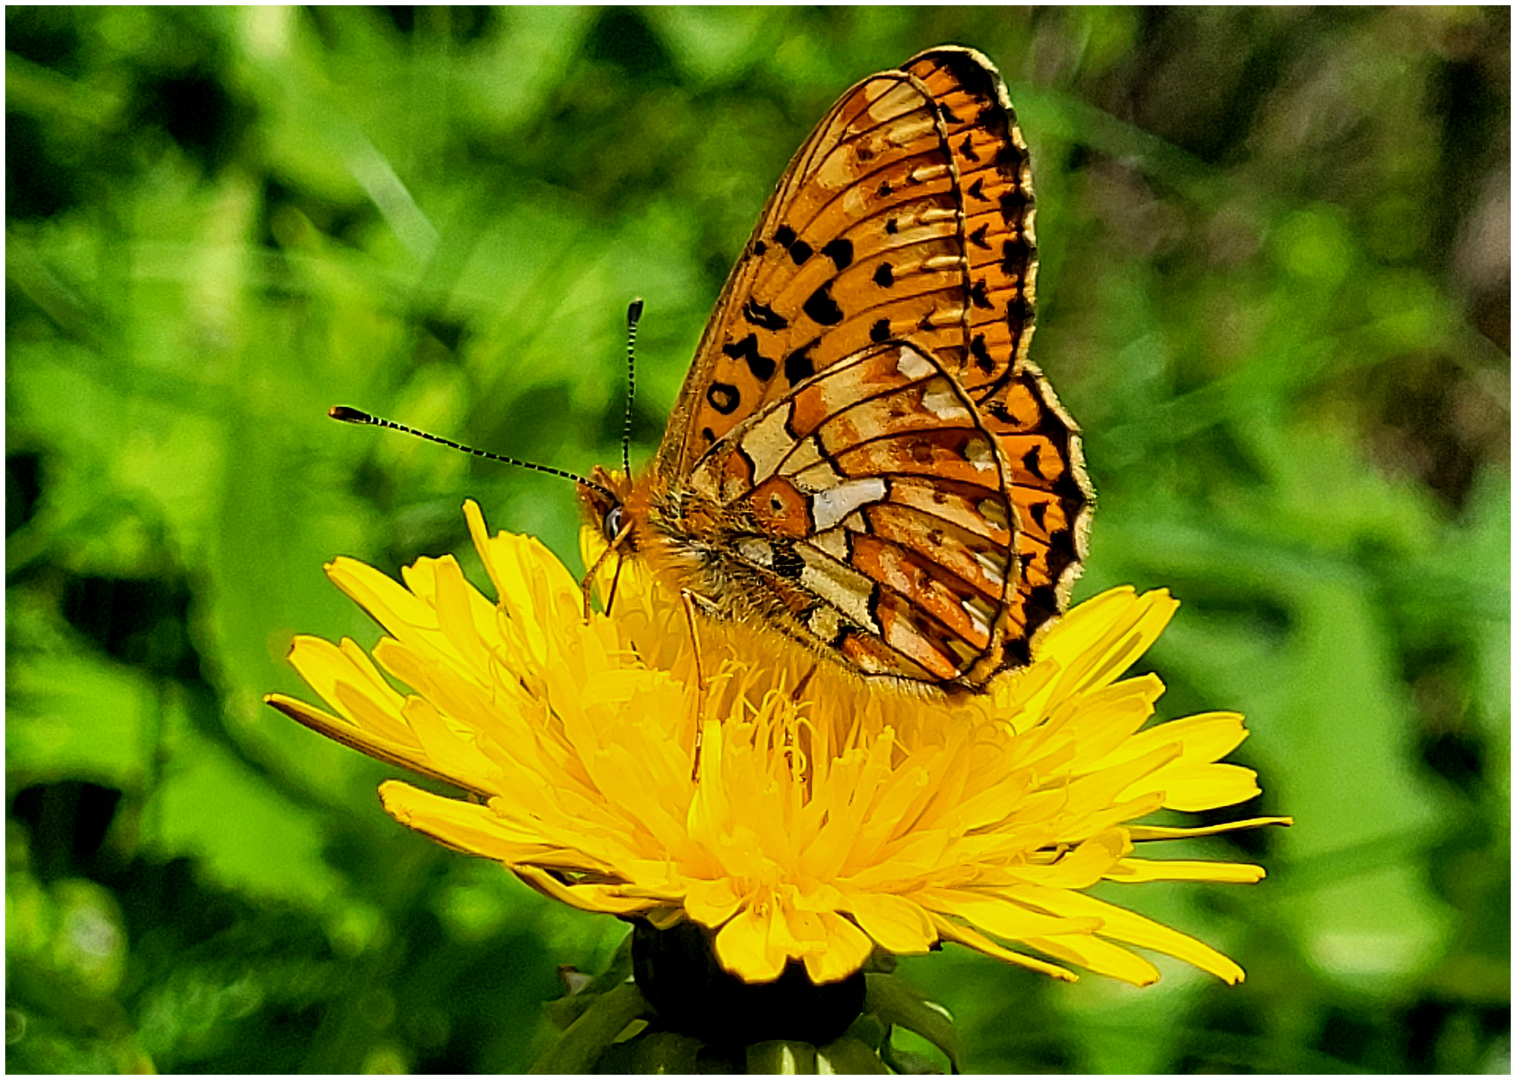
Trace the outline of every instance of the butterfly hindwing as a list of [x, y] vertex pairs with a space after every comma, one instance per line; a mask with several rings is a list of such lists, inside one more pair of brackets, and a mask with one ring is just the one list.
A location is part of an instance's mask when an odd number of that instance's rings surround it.
[[724, 556], [744, 564], [727, 577], [740, 581], [747, 574], [781, 600], [780, 620], [791, 635], [869, 674], [886, 674], [932, 682], [977, 685], [1002, 665], [1006, 641], [1024, 636], [1010, 620], [1016, 561], [1006, 463], [967, 394], [934, 357], [907, 343], [887, 341], [840, 361], [733, 430], [704, 457], [691, 476], [691, 491], [719, 504], [734, 530]]

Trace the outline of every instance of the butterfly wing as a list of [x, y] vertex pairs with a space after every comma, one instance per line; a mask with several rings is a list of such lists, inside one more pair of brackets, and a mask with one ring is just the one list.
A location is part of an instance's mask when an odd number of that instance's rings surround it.
[[1005, 664], [1007, 643], [1025, 640], [1024, 628], [1012, 622], [1016, 562], [1007, 463], [969, 396], [937, 359], [908, 343], [886, 341], [831, 366], [729, 432], [695, 467], [688, 488], [698, 501], [722, 506], [730, 531], [709, 555], [721, 564], [714, 576], [758, 608], [762, 619], [864, 673], [978, 687]]
[[910, 341], [964, 391], [1004, 465], [1014, 563], [1001, 617], [1009, 622], [1006, 662], [1025, 663], [1032, 633], [1063, 609], [1083, 561], [1092, 494], [1083, 467], [1078, 430], [1039, 371], [1024, 359], [1033, 329], [1036, 262], [1033, 198], [1028, 154], [997, 71], [972, 50], [944, 47], [919, 54], [902, 68], [865, 78], [841, 98], [790, 162], [728, 281], [701, 341], [654, 466], [664, 485], [677, 488], [733, 431], [834, 365], [853, 362], [885, 342]]

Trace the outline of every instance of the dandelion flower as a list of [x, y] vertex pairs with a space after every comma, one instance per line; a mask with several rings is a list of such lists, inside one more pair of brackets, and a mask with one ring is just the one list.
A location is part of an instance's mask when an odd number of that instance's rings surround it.
[[[1077, 606], [1035, 641], [1032, 664], [959, 701], [873, 685], [747, 627], [699, 626], [697, 654], [683, 607], [630, 563], [620, 569], [612, 613], [585, 615], [578, 582], [536, 539], [488, 531], [472, 500], [464, 514], [497, 598], [490, 600], [466, 581], [454, 557], [423, 558], [402, 571], [402, 584], [349, 557], [333, 561], [327, 575], [386, 630], [369, 656], [355, 642], [296, 637], [289, 659], [332, 712], [277, 694], [267, 701], [300, 723], [378, 759], [454, 785], [469, 798], [447, 798], [392, 779], [379, 788], [384, 808], [399, 821], [451, 847], [499, 861], [539, 892], [586, 910], [638, 917], [660, 928], [687, 921], [709, 929], [721, 968], [748, 983], [770, 983], [797, 963], [815, 985], [854, 975], [877, 949], [912, 955], [949, 941], [1066, 980], [1074, 966], [1143, 986], [1159, 979], [1158, 969], [1131, 947], [1169, 954], [1233, 983], [1243, 969], [1208, 944], [1087, 893], [1100, 880], [1258, 882], [1263, 869], [1245, 863], [1146, 858], [1152, 843], [1286, 820], [1271, 817], [1191, 830], [1133, 823], [1162, 809], [1192, 811], [1235, 805], [1259, 793], [1252, 770], [1220, 761], [1246, 737], [1241, 715], [1220, 711], [1149, 725], [1163, 683], [1155, 676], [1120, 677], [1157, 638], [1178, 606], [1166, 592], [1115, 588]], [[587, 529], [587, 556], [599, 540]]]
[[1164, 685], [1153, 675], [1119, 678], [1159, 635], [1178, 605], [1165, 593], [1114, 589], [1076, 607], [1037, 641], [1031, 666], [958, 703], [876, 689], [826, 665], [802, 682], [807, 656], [786, 648], [772, 664], [753, 664], [743, 628], [701, 632], [699, 647], [710, 685], [700, 693], [688, 626], [678, 602], [625, 566], [613, 616], [583, 614], [578, 582], [536, 539], [488, 532], [477, 504], [463, 510], [498, 599], [492, 602], [467, 582], [455, 557], [420, 558], [398, 582], [348, 557], [328, 565], [326, 574], [388, 631], [368, 657], [356, 643], [297, 637], [289, 658], [333, 712], [271, 694], [270, 704], [326, 737], [468, 792], [469, 799], [445, 798], [396, 780], [381, 785], [383, 807], [400, 822], [450, 846], [501, 862], [531, 886], [572, 906], [669, 925], [687, 918], [714, 932], [720, 964], [750, 984], [774, 980], [794, 961], [818, 984], [859, 970], [876, 946], [900, 955], [949, 941], [1064, 979], [1073, 965], [1141, 985], [1157, 980], [1158, 970], [1129, 946], [1167, 953], [1233, 983], [1243, 968], [1198, 940], [1084, 892], [1099, 881], [1258, 881], [1258, 865], [1139, 857], [1138, 845], [1283, 820], [1255, 819], [1207, 829], [1131, 824], [1157, 811], [1226, 807], [1258, 794], [1253, 771], [1219, 760], [1246, 738], [1239, 713], [1205, 713], [1145, 728]]

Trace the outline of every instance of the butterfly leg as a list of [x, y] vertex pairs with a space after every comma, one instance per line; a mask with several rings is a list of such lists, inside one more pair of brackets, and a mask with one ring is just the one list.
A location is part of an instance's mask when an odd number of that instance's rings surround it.
[[606, 613], [609, 613], [621, 567], [620, 548], [630, 534], [633, 523], [629, 520], [611, 541], [610, 545], [600, 554], [589, 568], [580, 583], [583, 600], [584, 622], [589, 623], [591, 615], [591, 594], [593, 579], [602, 564], [612, 553], [616, 553], [618, 557], [616, 572], [605, 607]]
[[691, 780], [698, 783], [699, 777], [703, 739], [702, 721], [707, 688], [707, 683], [702, 661], [699, 638], [695, 616], [695, 595], [686, 589], [679, 592], [690, 634], [694, 659], [697, 691], [694, 721], [695, 733]]
[[801, 700], [801, 696], [818, 670], [818, 664], [812, 663], [806, 672], [797, 682], [791, 694], [791, 700], [797, 703]]
[[[797, 769], [795, 729], [788, 726], [784, 733], [784, 756], [793, 775], [804, 770], [804, 761], [803, 750], [800, 764]], [[817, 671], [818, 665], [813, 662], [796, 684], [791, 693], [791, 700], [798, 705], [804, 692]]]

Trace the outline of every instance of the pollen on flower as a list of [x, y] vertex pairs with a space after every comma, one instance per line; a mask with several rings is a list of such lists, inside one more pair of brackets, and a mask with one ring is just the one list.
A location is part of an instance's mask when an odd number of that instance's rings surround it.
[[749, 983], [771, 982], [796, 963], [819, 985], [857, 973], [875, 948], [918, 954], [945, 940], [1065, 979], [1073, 966], [1145, 986], [1158, 970], [1130, 947], [1168, 953], [1233, 983], [1243, 975], [1236, 963], [1194, 938], [1085, 892], [1101, 880], [1252, 882], [1263, 870], [1244, 863], [1146, 858], [1154, 843], [1288, 820], [1266, 817], [1195, 829], [1136, 823], [1159, 809], [1197, 810], [1233, 805], [1258, 792], [1252, 771], [1220, 761], [1246, 736], [1240, 715], [1217, 712], [1152, 725], [1162, 684], [1155, 676], [1119, 677], [1157, 638], [1178, 605], [1164, 593], [1114, 589], [1078, 606], [1035, 641], [1031, 666], [960, 702], [881, 692], [798, 651], [758, 665], [743, 645], [744, 627], [701, 629], [702, 690], [682, 606], [630, 563], [621, 567], [613, 615], [584, 615], [577, 581], [537, 540], [505, 533], [489, 535], [478, 507], [469, 501], [464, 515], [496, 595], [492, 601], [467, 582], [454, 558], [420, 559], [397, 581], [350, 559], [327, 567], [333, 582], [383, 624], [387, 636], [368, 654], [354, 643], [297, 637], [290, 660], [332, 711], [273, 694], [268, 702], [302, 724], [378, 759], [454, 785], [470, 798], [447, 798], [395, 780], [381, 787], [384, 808], [400, 822], [455, 848], [499, 861], [539, 892], [583, 909], [642, 917], [664, 928], [687, 920], [710, 929], [721, 966]]

